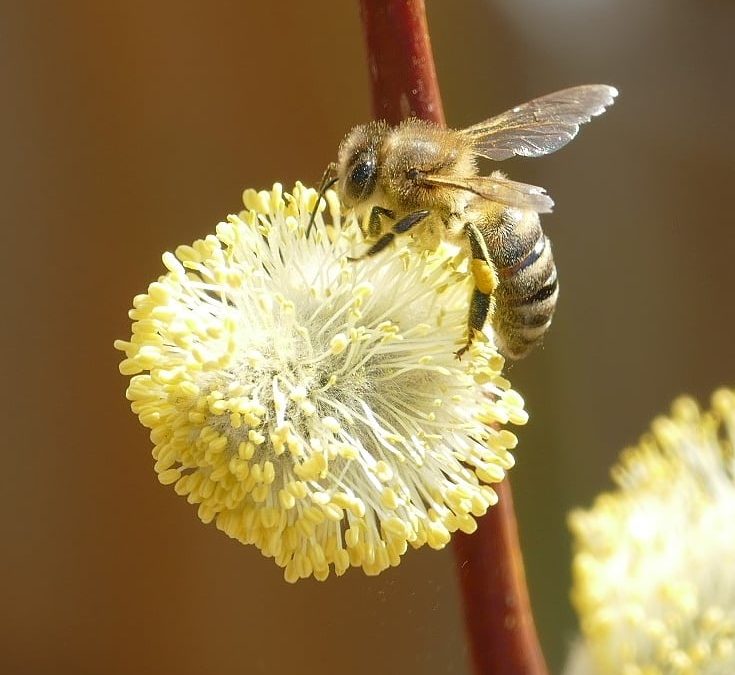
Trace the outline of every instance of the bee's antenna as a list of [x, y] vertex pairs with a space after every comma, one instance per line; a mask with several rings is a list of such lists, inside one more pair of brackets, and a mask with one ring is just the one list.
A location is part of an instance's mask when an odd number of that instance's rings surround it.
[[332, 187], [338, 180], [338, 177], [333, 175], [336, 170], [336, 166], [334, 162], [331, 162], [327, 167], [324, 172], [321, 179], [316, 202], [310, 216], [309, 222], [306, 231], [306, 238], [308, 238], [315, 221], [316, 214], [322, 199], [328, 189]]

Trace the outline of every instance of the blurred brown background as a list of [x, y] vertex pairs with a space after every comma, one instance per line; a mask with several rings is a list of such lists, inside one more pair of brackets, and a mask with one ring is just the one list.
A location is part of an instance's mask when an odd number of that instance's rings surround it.
[[[146, 432], [129, 412], [111, 341], [128, 336], [130, 300], [161, 272], [160, 252], [207, 233], [223, 215], [237, 210], [241, 187], [317, 180], [347, 128], [371, 115], [357, 3], [317, 1], [7, 2], [0, 7], [0, 44], [4, 306], [4, 447], [0, 640], [0, 672], [17, 674], [377, 673], [469, 673], [451, 552], [410, 552], [400, 567], [371, 580], [354, 571], [341, 579], [287, 586], [273, 563], [198, 522], [192, 508], [155, 480]], [[544, 224], [554, 243], [562, 290], [556, 321], [543, 350], [513, 368], [509, 377], [526, 398], [532, 421], [522, 431], [513, 478], [536, 617], [552, 668], [557, 673], [575, 626], [568, 604], [569, 556], [564, 514], [608, 485], [607, 470], [617, 452], [681, 391], [704, 397], [717, 385], [734, 381], [733, 338], [735, 143], [732, 37], [735, 4], [722, 0], [517, 0], [428, 2], [429, 18], [448, 120], [463, 126], [535, 96], [574, 84], [605, 81], [621, 88], [618, 104], [568, 148], [545, 159], [507, 162], [513, 178], [547, 186], [558, 206]]]

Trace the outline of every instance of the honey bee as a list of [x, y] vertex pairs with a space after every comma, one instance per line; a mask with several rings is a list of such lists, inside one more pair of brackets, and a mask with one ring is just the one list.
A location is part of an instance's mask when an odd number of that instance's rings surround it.
[[461, 130], [448, 129], [413, 118], [393, 127], [384, 122], [371, 122], [351, 129], [339, 146], [337, 163], [331, 165], [340, 198], [346, 206], [367, 219], [367, 230], [376, 240], [364, 256], [373, 256], [389, 245], [395, 236], [411, 231], [423, 246], [435, 248], [442, 239], [457, 244], [469, 258], [468, 269], [473, 276], [474, 286], [469, 309], [467, 342], [456, 354], [460, 358], [484, 326], [489, 314], [500, 352], [513, 360], [524, 357], [540, 342], [551, 322], [558, 296], [557, 276], [549, 239], [542, 231], [539, 214], [552, 211], [553, 202], [543, 188], [510, 180], [499, 172], [478, 176], [477, 158], [503, 160], [515, 155], [533, 157], [555, 152], [575, 137], [581, 125], [611, 106], [618, 90], [607, 85], [585, 85], [562, 90], [515, 107], [495, 117]]

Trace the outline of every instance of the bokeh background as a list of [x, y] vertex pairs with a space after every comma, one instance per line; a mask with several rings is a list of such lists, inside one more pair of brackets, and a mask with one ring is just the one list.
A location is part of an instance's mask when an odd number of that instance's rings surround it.
[[[317, 180], [347, 128], [371, 115], [357, 2], [316, 0], [178, 2], [6, 0], [0, 6], [0, 104], [3, 282], [3, 483], [0, 640], [0, 672], [24, 675], [312, 673], [470, 673], [451, 550], [410, 552], [399, 567], [371, 580], [354, 571], [342, 579], [286, 585], [274, 564], [196, 520], [194, 509], [158, 483], [151, 468], [149, 439], [128, 409], [112, 339], [128, 336], [130, 299], [161, 272], [160, 252], [208, 233], [221, 217], [238, 209], [242, 187]], [[461, 127], [541, 94], [574, 84], [606, 81], [622, 90], [617, 105], [562, 152], [540, 160], [513, 160], [505, 166], [514, 178], [548, 187], [558, 207], [543, 223], [554, 245], [562, 289], [557, 317], [543, 349], [511, 369], [510, 378], [526, 399], [532, 421], [521, 430], [513, 481], [533, 602], [552, 671], [558, 673], [576, 624], [568, 602], [570, 553], [564, 515], [609, 485], [607, 470], [620, 448], [636, 440], [650, 419], [682, 391], [705, 397], [717, 385], [734, 382], [735, 229], [732, 212], [735, 146], [732, 34], [735, 4], [726, 0], [509, 0], [427, 2], [439, 77], [449, 123]]]

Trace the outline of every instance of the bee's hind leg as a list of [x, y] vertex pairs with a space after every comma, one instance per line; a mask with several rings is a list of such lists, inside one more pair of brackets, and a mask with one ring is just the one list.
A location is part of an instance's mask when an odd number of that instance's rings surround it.
[[481, 333], [486, 321], [492, 305], [492, 298], [491, 294], [485, 293], [475, 287], [473, 291], [468, 317], [468, 336], [467, 343], [454, 354], [459, 360], [470, 347], [477, 334]]
[[493, 294], [499, 282], [495, 268], [490, 260], [488, 252], [481, 234], [473, 224], [467, 224], [464, 228], [470, 242], [472, 257], [470, 264], [470, 269], [475, 282], [468, 315], [468, 337], [466, 345], [459, 350], [455, 354], [458, 359], [469, 349], [477, 333], [482, 331], [493, 304]]
[[369, 257], [378, 253], [387, 247], [393, 240], [397, 234], [401, 234], [408, 231], [428, 216], [430, 212], [427, 210], [420, 210], [411, 213], [402, 218], [394, 224], [390, 231], [379, 238], [368, 250], [364, 255], [359, 258], [348, 258], [353, 261], [358, 260], [363, 257]]

